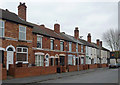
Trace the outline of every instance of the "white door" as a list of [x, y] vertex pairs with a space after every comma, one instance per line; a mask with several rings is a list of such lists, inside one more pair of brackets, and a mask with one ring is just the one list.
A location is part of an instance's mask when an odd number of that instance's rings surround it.
[[13, 64], [13, 60], [14, 54], [13, 56], [13, 51], [7, 51], [7, 71], [9, 68], [9, 64]]

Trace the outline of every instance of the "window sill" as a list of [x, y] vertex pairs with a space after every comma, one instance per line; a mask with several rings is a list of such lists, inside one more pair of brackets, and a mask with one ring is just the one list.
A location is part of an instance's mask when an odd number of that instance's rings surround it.
[[6, 40], [5, 39], [5, 37], [0, 37], [0, 39]]
[[16, 61], [16, 64], [20, 63], [19, 62], [24, 64], [28, 64], [30, 62], [26, 61]]
[[17, 41], [24, 42], [28, 42], [25, 40], [20, 40], [20, 39]]

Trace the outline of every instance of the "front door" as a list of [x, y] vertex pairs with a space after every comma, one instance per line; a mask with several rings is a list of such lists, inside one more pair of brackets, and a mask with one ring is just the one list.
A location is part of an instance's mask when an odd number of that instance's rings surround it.
[[9, 64], [13, 64], [13, 60], [14, 54], [13, 56], [13, 51], [7, 51], [7, 70], [9, 70]]

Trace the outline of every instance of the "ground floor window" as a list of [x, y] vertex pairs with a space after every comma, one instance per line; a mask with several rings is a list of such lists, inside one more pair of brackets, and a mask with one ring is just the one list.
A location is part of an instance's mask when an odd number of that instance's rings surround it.
[[63, 66], [65, 65], [65, 57], [64, 56], [60, 56], [60, 65]]
[[84, 64], [84, 58], [81, 58], [81, 64]]
[[73, 65], [77, 64], [76, 63], [76, 57], [74, 55], [73, 60]]
[[58, 58], [55, 58], [55, 65], [58, 65]]
[[45, 66], [49, 66], [49, 55], [46, 55], [45, 58]]
[[51, 67], [52, 66], [54, 66], [54, 58], [50, 58]]
[[78, 58], [76, 58], [76, 65], [80, 64], [78, 62]]
[[68, 56], [68, 65], [72, 65], [72, 56]]
[[17, 61], [27, 61], [28, 55], [28, 48], [24, 47], [17, 47]]
[[35, 65], [38, 66], [44, 66], [44, 56], [42, 55], [36, 55], [35, 58]]

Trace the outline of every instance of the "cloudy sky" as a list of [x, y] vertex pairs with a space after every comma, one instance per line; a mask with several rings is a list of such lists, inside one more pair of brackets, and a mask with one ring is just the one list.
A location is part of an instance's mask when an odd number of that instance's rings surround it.
[[[118, 0], [104, 0], [104, 2], [100, 0], [62, 0], [0, 0], [0, 8], [4, 9], [8, 9], [8, 10], [17, 14], [17, 7], [19, 4], [19, 2], [25, 2], [27, 6], [27, 21], [32, 22], [38, 24], [43, 24], [47, 27], [51, 29], [53, 29], [53, 27], [55, 23], [59, 23], [61, 26], [61, 32], [65, 31], [64, 32], [71, 35], [74, 35], [74, 31], [75, 27], [79, 27], [80, 32], [80, 36], [83, 36], [83, 39], [86, 39], [88, 33], [91, 33], [92, 37], [92, 42], [96, 42], [96, 39], [101, 39], [102, 41], [102, 34], [106, 31], [111, 28], [113, 29], [117, 29], [118, 27]], [[105, 43], [103, 41], [103, 43], [105, 47]]]

